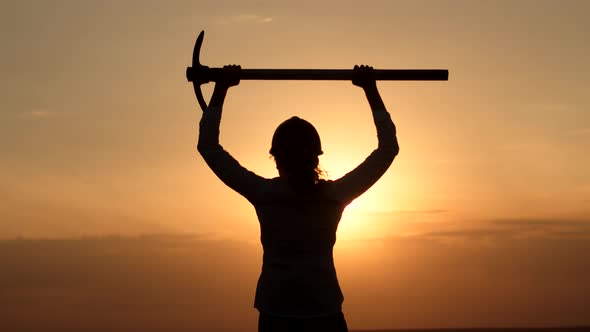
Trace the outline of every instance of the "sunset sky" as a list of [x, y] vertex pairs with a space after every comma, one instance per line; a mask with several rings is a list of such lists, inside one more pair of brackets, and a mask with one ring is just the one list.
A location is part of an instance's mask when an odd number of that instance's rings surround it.
[[[0, 307], [16, 316], [54, 308], [53, 318], [39, 316], [37, 321], [63, 326], [78, 300], [99, 311], [115, 302], [130, 314], [111, 319], [135, 326], [150, 312], [151, 325], [236, 328], [255, 327], [256, 312], [251, 306], [261, 260], [258, 223], [252, 205], [218, 181], [195, 150], [201, 111], [183, 72], [190, 64], [195, 38], [202, 29], [206, 32], [200, 60], [212, 68], [234, 63], [246, 68], [351, 68], [356, 64], [368, 64], [380, 69], [409, 68], [447, 68], [450, 73], [449, 82], [379, 82], [378, 87], [398, 129], [400, 153], [382, 180], [347, 208], [339, 228], [335, 251], [336, 265], [345, 297], [344, 310], [350, 328], [570, 325], [590, 324], [590, 93], [590, 1], [338, 1], [138, 0], [60, 1], [12, 1], [2, 5], [0, 28], [0, 266], [11, 266], [9, 274], [0, 273]], [[247, 168], [268, 178], [278, 175], [268, 151], [273, 130], [285, 119], [296, 114], [314, 123], [322, 139], [321, 166], [333, 180], [355, 167], [377, 146], [376, 135], [368, 104], [361, 90], [348, 82], [279, 82], [245, 81], [229, 91], [221, 127], [221, 144]], [[142, 287], [161, 290], [150, 302], [127, 302], [96, 295], [121, 290], [121, 297], [141, 294]], [[100, 291], [85, 284], [111, 269], [121, 272], [110, 274]], [[133, 292], [118, 282], [138, 277], [133, 265], [142, 270]], [[182, 309], [165, 311], [160, 322], [152, 310], [171, 303]], [[59, 264], [37, 265], [36, 249]], [[65, 297], [61, 280], [80, 280]], [[220, 319], [229, 304], [236, 320]], [[99, 321], [88, 312], [77, 324]], [[161, 269], [185, 275], [167, 278]], [[115, 251], [121, 261], [104, 260]], [[79, 271], [96, 268], [92, 278]], [[155, 260], [135, 266], [134, 259]], [[63, 307], [48, 304], [58, 298]], [[178, 299], [185, 294], [200, 300]]]

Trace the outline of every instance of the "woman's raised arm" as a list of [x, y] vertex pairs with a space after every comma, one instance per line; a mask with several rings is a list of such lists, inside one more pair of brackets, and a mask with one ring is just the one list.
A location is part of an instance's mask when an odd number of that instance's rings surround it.
[[362, 88], [364, 91], [371, 108], [374, 122], [377, 130], [378, 146], [362, 163], [353, 170], [334, 182], [334, 189], [333, 194], [336, 199], [347, 205], [367, 190], [382, 176], [392, 163], [399, 151], [399, 147], [396, 136], [396, 129], [390, 115], [387, 111], [377, 88], [372, 67], [364, 66], [354, 66], [355, 76], [353, 80], [353, 84]]
[[227, 94], [228, 88], [239, 84], [239, 80], [236, 75], [231, 75], [240, 69], [238, 66], [226, 66], [227, 76], [225, 80], [217, 82], [208, 108], [203, 113], [200, 123], [199, 139], [197, 147], [199, 152], [207, 164], [222, 182], [252, 202], [257, 198], [263, 187], [266, 180], [240, 165], [238, 161], [229, 154], [219, 143], [219, 131], [224, 100]]

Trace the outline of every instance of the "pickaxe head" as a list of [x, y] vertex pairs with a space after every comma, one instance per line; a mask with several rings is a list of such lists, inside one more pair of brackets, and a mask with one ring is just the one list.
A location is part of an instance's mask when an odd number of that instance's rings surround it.
[[210, 81], [204, 73], [210, 68], [200, 64], [200, 52], [201, 46], [203, 42], [204, 36], [204, 31], [201, 31], [196, 41], [193, 52], [192, 63], [192, 67], [187, 67], [186, 74], [187, 80], [193, 83], [194, 91], [200, 106], [203, 111], [207, 108], [207, 104], [204, 99], [201, 89], [201, 85], [210, 82]]

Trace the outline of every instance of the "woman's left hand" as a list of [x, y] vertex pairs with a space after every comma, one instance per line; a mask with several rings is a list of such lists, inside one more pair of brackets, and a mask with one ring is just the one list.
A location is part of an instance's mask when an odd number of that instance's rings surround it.
[[216, 84], [224, 87], [228, 88], [232, 86], [237, 86], [240, 82], [240, 78], [241, 66], [237, 65], [227, 65], [223, 67], [221, 76], [216, 82]]

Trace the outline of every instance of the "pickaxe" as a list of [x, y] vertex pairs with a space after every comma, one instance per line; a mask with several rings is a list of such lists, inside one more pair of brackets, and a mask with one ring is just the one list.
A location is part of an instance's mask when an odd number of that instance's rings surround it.
[[[349, 69], [241, 69], [239, 73], [240, 80], [353, 80], [353, 70]], [[215, 81], [223, 75], [222, 68], [211, 68], [201, 65], [199, 60], [200, 52], [204, 36], [204, 30], [199, 35], [196, 41], [193, 53], [192, 66], [187, 68], [186, 73], [187, 80], [193, 83], [195, 94], [200, 105], [203, 110], [207, 109], [207, 104], [204, 99], [200, 86], [211, 81]], [[392, 69], [386, 70], [374, 69], [375, 80], [429, 81], [448, 81], [448, 70], [438, 69]]]

